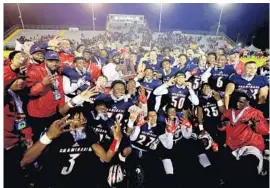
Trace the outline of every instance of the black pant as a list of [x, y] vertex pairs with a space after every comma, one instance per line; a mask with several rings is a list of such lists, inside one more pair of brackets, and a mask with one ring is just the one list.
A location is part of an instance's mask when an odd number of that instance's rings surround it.
[[19, 188], [17, 187], [23, 188], [27, 187], [25, 178], [24, 177], [24, 173], [21, 167], [20, 166], [20, 161], [22, 158], [24, 150], [20, 145], [17, 145], [12, 148], [8, 150], [4, 150], [4, 187], [7, 188]]
[[33, 141], [37, 141], [40, 137], [42, 132], [51, 125], [54, 121], [59, 119], [63, 117], [58, 113], [57, 113], [50, 117], [39, 118], [35, 117], [33, 117], [29, 116], [28, 121], [29, 124], [32, 128], [34, 136], [33, 137]]
[[221, 162], [220, 160], [221, 169], [225, 183], [227, 187], [236, 188], [252, 188], [257, 187], [258, 176], [258, 172], [257, 167], [259, 163], [259, 161], [257, 157], [253, 155], [241, 156], [240, 160], [236, 160], [236, 158], [232, 155], [231, 150], [226, 148], [222, 151]]
[[198, 158], [198, 153], [199, 155], [198, 148], [200, 147], [199, 142], [191, 139], [186, 139], [182, 138], [181, 140], [176, 143], [173, 147], [173, 156], [172, 160], [174, 168], [174, 172], [176, 180], [175, 184], [175, 188], [183, 187], [184, 188], [193, 188], [197, 187], [202, 184], [201, 176], [203, 168], [200, 164]]
[[136, 174], [135, 169], [139, 166], [144, 172], [144, 187], [147, 188], [153, 188], [151, 187], [159, 188], [166, 187], [162, 185], [165, 175], [163, 166], [161, 161], [154, 151], [143, 152], [142, 158], [139, 159], [137, 154], [133, 151], [135, 150], [134, 148], [132, 153], [128, 160], [128, 163], [130, 175], [129, 180], [130, 182], [129, 187], [134, 188], [136, 188], [135, 179]]

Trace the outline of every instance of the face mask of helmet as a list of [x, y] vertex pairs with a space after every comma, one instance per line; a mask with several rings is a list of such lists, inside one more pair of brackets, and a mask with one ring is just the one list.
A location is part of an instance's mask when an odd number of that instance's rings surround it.
[[115, 187], [123, 181], [125, 175], [125, 171], [122, 169], [120, 165], [114, 165], [110, 167], [109, 171], [108, 178], [107, 178], [109, 186], [111, 187]]
[[213, 143], [213, 140], [211, 136], [206, 132], [204, 133], [199, 135], [198, 140], [199, 138], [202, 142], [206, 150], [210, 149]]

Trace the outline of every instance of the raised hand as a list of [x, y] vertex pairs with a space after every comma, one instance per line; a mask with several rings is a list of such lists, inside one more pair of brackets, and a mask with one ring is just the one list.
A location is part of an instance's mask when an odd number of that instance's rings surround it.
[[139, 79], [143, 79], [145, 75], [145, 72], [142, 71], [138, 73], [137, 78]]
[[25, 64], [23, 67], [22, 65], [19, 69], [19, 71], [22, 75], [23, 74], [27, 73], [27, 68]]
[[222, 98], [220, 96], [219, 93], [214, 90], [212, 90], [213, 97], [218, 101]]
[[82, 99], [83, 100], [89, 102], [90, 102], [90, 98], [94, 96], [99, 94], [100, 93], [96, 91], [95, 87], [91, 88], [89, 88], [82, 92], [80, 95]]
[[58, 36], [56, 36], [48, 42], [48, 46], [53, 47], [58, 47], [60, 42], [61, 42], [62, 39]]
[[186, 127], [189, 128], [192, 126], [192, 125], [189, 120], [183, 117], [180, 119], [180, 121], [181, 125]]
[[171, 86], [175, 85], [175, 77], [173, 77], [165, 84], [170, 87]]
[[141, 112], [138, 116], [136, 126], [140, 127], [144, 125], [145, 123], [144, 117], [142, 113]]
[[141, 104], [146, 104], [147, 102], [146, 92], [144, 87], [140, 86], [138, 93], [139, 91], [139, 97], [138, 98], [139, 102], [143, 103]]
[[21, 79], [17, 79], [17, 80], [13, 82], [13, 83], [10, 87], [11, 90], [14, 91], [18, 91], [24, 89], [26, 84], [25, 85], [25, 80]]
[[185, 84], [188, 89], [192, 89], [192, 83], [190, 82], [185, 82]]
[[53, 83], [58, 79], [58, 75], [54, 74], [56, 75], [48, 75], [44, 77], [42, 81], [43, 85], [45, 85], [45, 86]]
[[244, 123], [249, 126], [250, 126], [253, 131], [256, 131], [256, 124], [260, 121], [258, 120], [254, 117], [253, 117], [248, 120], [242, 122]]
[[133, 124], [136, 120], [139, 114], [139, 112], [135, 109], [131, 109], [129, 113], [130, 113], [129, 119], [130, 119], [131, 122], [132, 120]]
[[84, 116], [82, 112], [81, 113], [77, 113], [75, 114], [73, 119], [72, 119], [70, 124], [72, 128], [74, 128], [81, 127], [87, 123], [87, 120]]
[[117, 120], [113, 123], [115, 123], [113, 127], [112, 128], [113, 135], [115, 140], [121, 140], [122, 136], [121, 127], [120, 122], [121, 121]]
[[48, 138], [52, 140], [53, 139], [54, 139], [58, 137], [62, 134], [66, 132], [68, 132], [71, 130], [69, 129], [64, 129], [65, 127], [71, 123], [71, 121], [67, 121], [67, 120], [70, 116], [69, 114], [67, 115], [63, 118], [59, 120], [54, 121], [50, 126], [49, 129], [46, 134], [47, 134]]
[[168, 133], [174, 133], [176, 131], [177, 127], [177, 126], [174, 120], [165, 119], [166, 127], [165, 128]]

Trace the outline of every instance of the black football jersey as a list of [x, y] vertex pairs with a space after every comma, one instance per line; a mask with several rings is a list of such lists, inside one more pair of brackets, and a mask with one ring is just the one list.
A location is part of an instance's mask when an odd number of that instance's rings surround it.
[[38, 175], [37, 187], [49, 187], [53, 188], [86, 187], [95, 187], [97, 182], [98, 177], [98, 173], [97, 169], [99, 164], [100, 164], [99, 159], [93, 151], [92, 146], [93, 144], [98, 143], [99, 139], [97, 135], [90, 129], [87, 128], [86, 131], [87, 138], [76, 142], [73, 137], [72, 133], [65, 133], [63, 134], [52, 142], [44, 153], [42, 157], [44, 163], [41, 170]]
[[211, 130], [215, 131], [218, 124], [220, 124], [221, 116], [222, 115], [219, 110], [216, 99], [214, 97], [206, 98], [202, 96], [200, 96], [199, 99], [199, 106], [202, 107], [203, 115], [203, 122], [204, 127], [207, 131], [211, 131]]

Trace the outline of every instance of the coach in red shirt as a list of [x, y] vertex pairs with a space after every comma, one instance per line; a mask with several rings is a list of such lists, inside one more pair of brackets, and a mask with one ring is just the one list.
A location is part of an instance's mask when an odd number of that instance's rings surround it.
[[238, 91], [232, 94], [232, 98], [235, 103], [234, 107], [225, 111], [222, 117], [223, 125], [219, 129], [226, 132], [226, 147], [221, 155], [221, 157], [224, 159], [219, 162], [223, 167], [222, 173], [228, 173], [224, 175], [225, 178], [228, 182], [228, 187], [248, 187], [252, 188], [256, 187], [256, 178], [262, 169], [263, 158], [262, 153], [265, 147], [264, 140], [262, 135], [269, 135], [269, 126], [264, 117], [262, 112], [256, 109], [249, 106], [249, 98], [246, 93]]
[[29, 116], [29, 122], [33, 129], [35, 139], [39, 138], [41, 132], [44, 131], [44, 128], [49, 126], [52, 122], [58, 119], [68, 111], [69, 107], [65, 104], [63, 88], [63, 80], [61, 75], [59, 75], [57, 71], [59, 67], [60, 63], [59, 57], [58, 53], [52, 51], [48, 51], [45, 56], [45, 67], [39, 65], [31, 66], [27, 73], [27, 85], [30, 89], [30, 94], [29, 92], [30, 99], [27, 107]]

